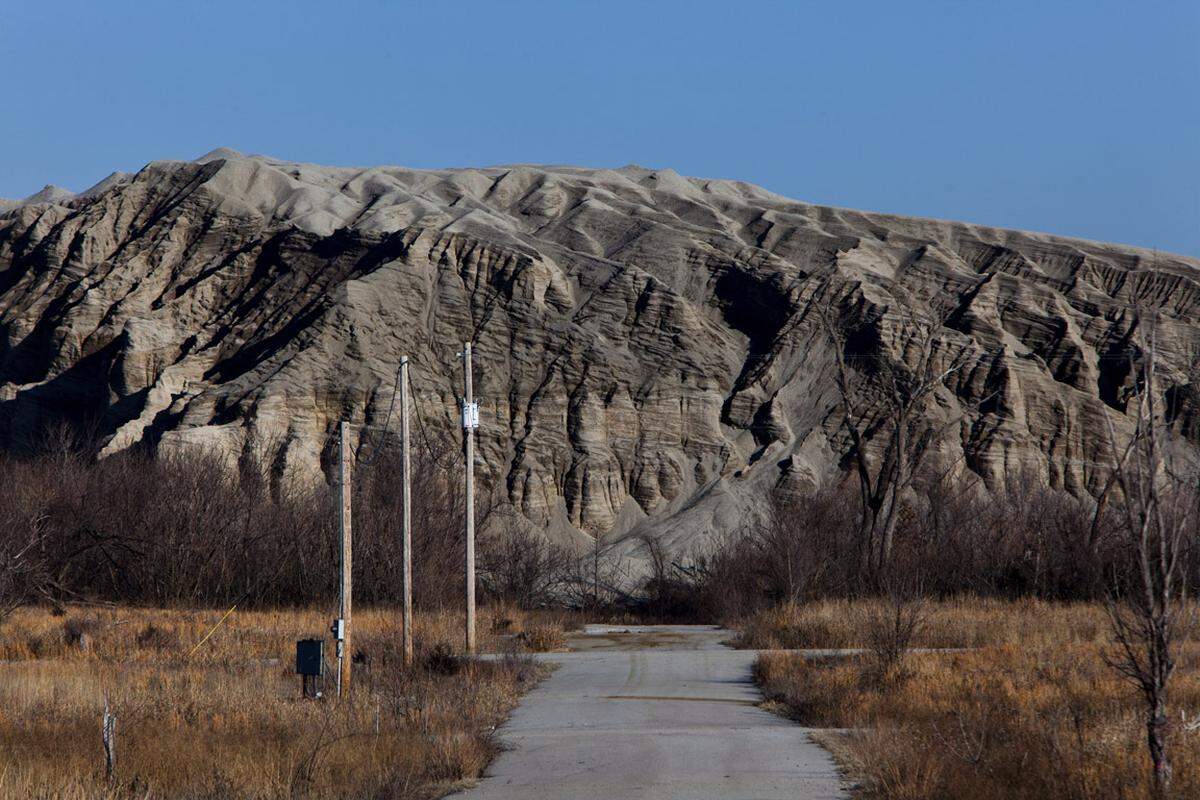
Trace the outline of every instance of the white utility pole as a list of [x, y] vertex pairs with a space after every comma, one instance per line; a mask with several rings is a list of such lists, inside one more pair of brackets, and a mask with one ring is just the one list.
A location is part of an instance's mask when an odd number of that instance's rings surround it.
[[478, 411], [473, 399], [472, 374], [472, 345], [468, 342], [463, 345], [462, 357], [464, 364], [464, 397], [462, 415], [464, 438], [465, 478], [465, 574], [466, 603], [465, 641], [467, 655], [474, 655], [476, 651], [475, 618], [475, 555], [473, 463], [474, 459], [474, 430], [478, 425]]
[[402, 532], [403, 624], [402, 635], [403, 661], [405, 665], [411, 665], [413, 661], [413, 649], [412, 566], [410, 455], [409, 396], [408, 356], [402, 356], [400, 363], [402, 465], [403, 480], [402, 491]]
[[339, 477], [338, 498], [340, 529], [340, 590], [339, 617], [333, 625], [339, 663], [337, 689], [339, 697], [349, 690], [351, 674], [351, 653], [352, 581], [352, 542], [350, 448], [347, 422], [341, 421], [339, 425]]

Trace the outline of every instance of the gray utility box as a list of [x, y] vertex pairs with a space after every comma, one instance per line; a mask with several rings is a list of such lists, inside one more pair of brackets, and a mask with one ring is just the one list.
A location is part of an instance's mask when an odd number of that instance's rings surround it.
[[321, 677], [324, 673], [324, 658], [323, 653], [324, 639], [306, 639], [296, 641], [296, 673], [305, 676]]

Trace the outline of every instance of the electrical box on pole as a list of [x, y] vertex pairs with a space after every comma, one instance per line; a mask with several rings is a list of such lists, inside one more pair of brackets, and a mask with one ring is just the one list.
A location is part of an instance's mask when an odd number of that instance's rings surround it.
[[477, 402], [467, 403], [464, 402], [461, 413], [462, 421], [462, 426], [464, 430], [471, 430], [478, 429], [479, 425], [479, 408]]

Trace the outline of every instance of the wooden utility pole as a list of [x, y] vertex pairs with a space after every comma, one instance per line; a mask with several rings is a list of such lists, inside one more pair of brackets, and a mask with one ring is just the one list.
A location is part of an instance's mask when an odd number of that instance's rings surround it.
[[408, 356], [402, 356], [400, 364], [402, 466], [402, 534], [403, 622], [402, 635], [403, 661], [405, 665], [411, 665], [413, 661], [413, 648], [412, 569], [410, 454], [409, 397]]
[[340, 594], [339, 617], [342, 627], [341, 636], [337, 642], [339, 666], [337, 689], [340, 696], [349, 691], [351, 676], [352, 560], [351, 480], [350, 467], [350, 448], [347, 422], [341, 421], [339, 427], [339, 489], [340, 547]]
[[474, 655], [476, 651], [475, 618], [475, 552], [473, 463], [474, 459], [474, 431], [477, 415], [473, 399], [472, 372], [472, 345], [468, 342], [463, 345], [462, 355], [464, 364], [464, 391], [463, 416], [465, 471], [465, 572], [466, 606], [465, 639], [467, 655]]

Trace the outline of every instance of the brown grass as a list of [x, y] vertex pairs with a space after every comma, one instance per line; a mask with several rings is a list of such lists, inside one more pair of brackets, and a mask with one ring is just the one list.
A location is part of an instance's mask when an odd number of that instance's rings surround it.
[[[913, 643], [914, 648], [967, 648], [1008, 644], [1059, 643], [1096, 643], [1108, 641], [1108, 621], [1104, 607], [1094, 603], [1055, 603], [1034, 599], [1011, 600], [965, 597], [946, 601], [925, 603], [921, 613], [922, 622]], [[733, 625], [739, 631], [733, 642], [736, 647], [750, 649], [833, 649], [866, 647], [872, 622], [881, 613], [886, 615], [886, 601], [876, 599], [850, 600], [833, 599], [803, 604], [789, 604], [760, 612]]]
[[500, 638], [498, 647], [511, 648], [523, 651], [536, 653], [562, 651], [567, 648], [567, 633], [582, 629], [586, 619], [581, 612], [561, 609], [533, 611], [522, 610], [511, 605], [503, 604], [493, 607], [492, 633]]
[[[520, 696], [542, 673], [532, 662], [514, 656], [491, 662], [467, 661], [454, 655], [461, 636], [461, 615], [419, 613], [415, 631], [419, 665], [404, 670], [397, 656], [397, 613], [372, 609], [355, 614], [354, 651], [358, 658], [351, 695], [345, 700], [302, 700], [293, 662], [295, 639], [323, 634], [330, 616], [320, 611], [235, 612], [193, 656], [188, 653], [224, 612], [70, 608], [64, 617], [36, 608], [17, 612], [0, 634], [0, 796], [52, 798], [417, 798], [438, 796], [445, 788], [478, 777], [495, 752], [493, 733]], [[106, 697], [118, 717], [116, 781], [104, 780], [99, 721]], [[491, 612], [484, 610], [479, 628], [484, 649], [506, 646], [491, 632]]]
[[565, 631], [562, 625], [554, 622], [547, 622], [526, 627], [519, 636], [520, 642], [532, 652], [548, 652], [562, 650], [566, 645]]
[[[866, 658], [808, 659], [797, 653], [767, 652], [759, 657], [754, 673], [770, 704], [806, 726], [839, 729], [818, 735], [858, 783], [859, 797], [920, 800], [1025, 798], [1029, 799], [1132, 800], [1150, 797], [1150, 774], [1138, 694], [1102, 661], [1106, 648], [1103, 608], [1029, 603], [1002, 605], [966, 601], [948, 606], [966, 611], [960, 627], [946, 621], [947, 607], [931, 607], [932, 618], [942, 620], [925, 643], [958, 646], [972, 642], [979, 648], [963, 652], [910, 654], [904, 672], [890, 681], [876, 678]], [[1174, 797], [1200, 797], [1200, 732], [1178, 725], [1173, 735], [1175, 774]], [[1200, 714], [1200, 644], [1187, 644], [1172, 691], [1173, 714]], [[863, 642], [838, 623], [829, 628], [831, 638], [815, 640], [852, 647]], [[811, 620], [824, 618], [827, 607], [798, 617]], [[847, 621], [859, 617], [860, 610], [848, 607]]]

